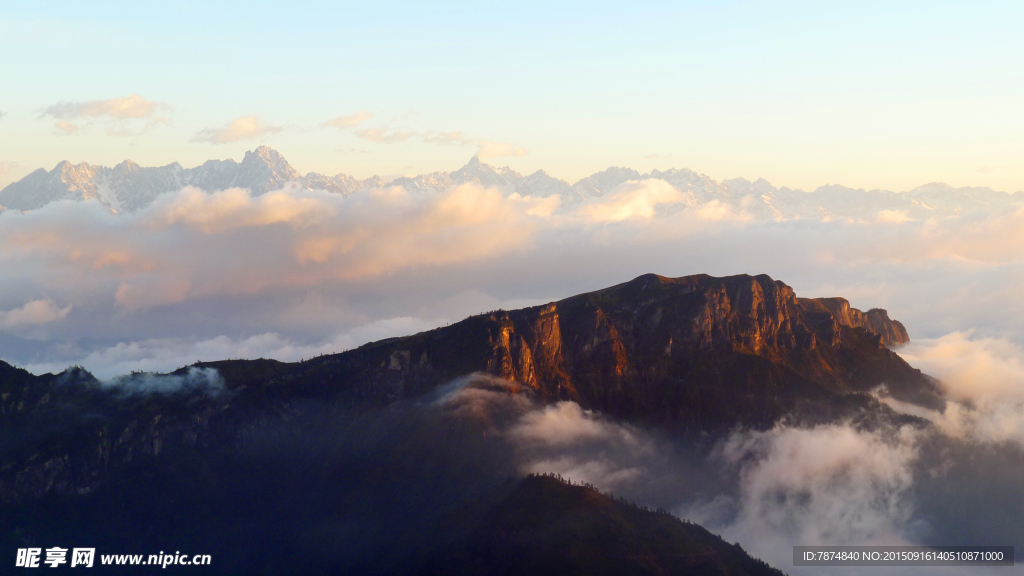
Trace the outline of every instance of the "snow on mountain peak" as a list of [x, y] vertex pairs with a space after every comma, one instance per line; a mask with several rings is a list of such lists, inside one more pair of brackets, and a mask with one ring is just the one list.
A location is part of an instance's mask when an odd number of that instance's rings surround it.
[[[629, 168], [611, 167], [571, 184], [540, 170], [525, 176], [507, 167], [495, 167], [474, 156], [462, 167], [452, 172], [436, 172], [394, 179], [389, 186], [401, 186], [412, 192], [429, 194], [470, 182], [525, 196], [544, 197], [561, 196], [564, 209], [608, 194], [627, 181], [653, 179], [665, 181], [700, 204], [717, 201], [755, 218], [772, 219], [835, 217], [874, 219], [880, 211], [899, 210], [912, 219], [962, 214], [974, 210], [1024, 204], [1024, 193], [1008, 194], [985, 188], [956, 188], [940, 183], [930, 183], [907, 192], [867, 191], [827, 184], [810, 193], [786, 188], [777, 189], [763, 177], [751, 182], [741, 177], [720, 182], [688, 169], [652, 170], [648, 175]], [[265, 145], [246, 152], [241, 162], [230, 160], [211, 160], [188, 170], [176, 162], [160, 167], [143, 167], [127, 159], [112, 168], [84, 163], [74, 165], [65, 160], [49, 171], [40, 168], [0, 191], [0, 206], [17, 211], [33, 210], [58, 200], [96, 200], [115, 212], [133, 212], [148, 206], [158, 195], [191, 186], [210, 191], [239, 187], [250, 189], [254, 196], [289, 185], [347, 195], [385, 184], [378, 176], [362, 180], [343, 174], [328, 176], [312, 172], [303, 177], [279, 152]]]

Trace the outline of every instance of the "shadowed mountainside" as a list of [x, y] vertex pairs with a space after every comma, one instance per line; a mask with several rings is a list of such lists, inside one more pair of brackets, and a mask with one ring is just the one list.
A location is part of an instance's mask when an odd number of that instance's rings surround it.
[[647, 510], [609, 497], [587, 486], [572, 485], [552, 477], [534, 475], [526, 478], [504, 499], [487, 512], [462, 543], [453, 546], [428, 563], [423, 575], [461, 575], [484, 574], [496, 576], [539, 575], [599, 575], [779, 576], [783, 573], [750, 556], [737, 544], [731, 545], [698, 525], [681, 521], [667, 513]]

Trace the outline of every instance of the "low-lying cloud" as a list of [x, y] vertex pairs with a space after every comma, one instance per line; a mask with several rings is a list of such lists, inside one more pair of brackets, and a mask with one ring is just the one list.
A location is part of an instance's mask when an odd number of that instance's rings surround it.
[[719, 507], [732, 505], [734, 518], [726, 522], [730, 537], [753, 543], [763, 549], [795, 543], [806, 545], [824, 545], [842, 542], [848, 545], [904, 544], [912, 510], [909, 496], [913, 482], [911, 466], [918, 455], [916, 439], [921, 432], [908, 426], [896, 431], [861, 431], [847, 425], [832, 425], [803, 429], [779, 426], [769, 431], [738, 433], [731, 436], [711, 457], [738, 471], [739, 493], [734, 502], [723, 502], [719, 494], [712, 502], [699, 504], [688, 511], [700, 522], [722, 525]]
[[178, 358], [181, 341], [210, 347], [188, 353], [208, 360], [225, 351], [217, 338], [240, 342], [272, 333], [299, 348], [325, 346], [364, 325], [410, 317], [424, 326], [515, 303], [541, 303], [608, 286], [651, 271], [664, 275], [766, 273], [793, 286], [799, 296], [845, 296], [859, 308], [883, 307], [907, 326], [914, 341], [975, 329], [973, 338], [1002, 338], [1015, 345], [1024, 344], [1024, 305], [1017, 295], [1024, 283], [1024, 211], [996, 210], [931, 221], [901, 221], [802, 219], [776, 221], [753, 217], [749, 203], [695, 202], [692, 191], [680, 191], [662, 180], [630, 181], [596, 198], [532, 197], [471, 183], [439, 191], [411, 191], [398, 187], [364, 190], [348, 197], [287, 187], [255, 197], [240, 188], [209, 193], [191, 187], [164, 195], [138, 213], [113, 215], [97, 202], [57, 202], [27, 213], [0, 212], [0, 267], [0, 311], [11, 312], [35, 301], [32, 318], [47, 322], [33, 324], [19, 311], [0, 330], [15, 338], [0, 346], [0, 357], [18, 364], [54, 368], [59, 364], [110, 361], [120, 369], [153, 368], [157, 365], [131, 366], [104, 352], [146, 343], [151, 356], [161, 341], [171, 347], [165, 358]]
[[640, 182], [628, 182], [620, 186], [613, 192], [587, 203], [580, 208], [580, 213], [592, 223], [616, 222], [631, 219], [649, 220], [654, 217], [659, 206], [675, 204], [696, 204], [692, 194], [685, 195], [664, 180], [647, 180]]
[[961, 402], [979, 402], [989, 398], [1010, 402], [1024, 402], [1024, 350], [1020, 346], [1002, 338], [985, 337], [975, 338], [971, 332], [955, 332], [936, 339], [915, 340], [897, 350], [903, 358], [926, 373], [940, 378], [950, 399]]
[[[790, 565], [793, 545], [837, 545], [964, 544], [974, 536], [963, 532], [964, 526], [989, 539], [999, 536], [1001, 542], [1017, 542], [1024, 534], [1013, 507], [1004, 505], [1024, 498], [1020, 482], [1003, 482], [1001, 471], [1024, 465], [1024, 450], [992, 451], [947, 435], [939, 428], [915, 425], [866, 428], [840, 423], [803, 428], [780, 424], [766, 431], [737, 430], [704, 449], [689, 441], [611, 420], [569, 401], [545, 405], [517, 384], [489, 376], [475, 375], [452, 382], [432, 405], [510, 446], [518, 473], [553, 473], [644, 504], [661, 507], [701, 524], [774, 565], [794, 574], [846, 574], [846, 570], [799, 569]], [[947, 513], [950, 497], [960, 497], [955, 513]], [[881, 569], [880, 574], [899, 574]]]
[[[363, 343], [425, 331], [444, 324], [444, 319], [427, 320], [405, 317], [378, 321], [346, 331], [324, 341], [306, 342], [292, 340], [281, 334], [272, 332], [234, 339], [223, 335], [205, 339], [192, 337], [160, 338], [125, 341], [88, 352], [77, 361], [101, 379], [110, 379], [139, 370], [150, 372], [168, 372], [197, 362], [244, 358], [271, 358], [286, 362], [295, 362], [321, 355], [341, 352], [357, 347]], [[35, 373], [58, 373], [68, 365], [63, 361], [49, 361], [29, 364], [24, 367]]]
[[241, 228], [285, 224], [295, 227], [309, 227], [320, 223], [336, 214], [336, 207], [320, 199], [292, 194], [287, 191], [279, 191], [252, 198], [248, 190], [235, 188], [212, 194], [190, 187], [184, 189], [178, 194], [165, 196], [159, 200], [148, 222], [151, 229], [159, 229], [181, 224], [203, 234], [218, 234]]
[[120, 376], [100, 382], [106, 388], [115, 390], [121, 394], [127, 395], [170, 394], [199, 392], [213, 396], [218, 396], [226, 391], [223, 379], [215, 368], [202, 368], [193, 366], [179, 374], [162, 374], [139, 372]]
[[955, 332], [939, 338], [913, 342], [899, 349], [899, 354], [908, 362], [940, 380], [949, 399], [945, 411], [939, 412], [919, 408], [885, 397], [883, 390], [882, 399], [896, 410], [928, 419], [947, 435], [972, 442], [989, 444], [1012, 443], [1024, 450], [1024, 348], [1003, 338], [982, 337], [974, 338], [970, 332]]
[[0, 258], [19, 272], [6, 277], [30, 275], [56, 289], [65, 283], [59, 276], [78, 278], [78, 290], [94, 288], [127, 310], [170, 304], [203, 295], [253, 293], [275, 286], [313, 286], [332, 279], [354, 279], [379, 276], [412, 267], [428, 267], [491, 257], [526, 247], [537, 224], [536, 206], [522, 199], [507, 199], [498, 191], [469, 184], [423, 199], [398, 188], [367, 190], [347, 198], [326, 192], [285, 190], [253, 198], [246, 190], [233, 189], [210, 194], [190, 187], [159, 199], [149, 208], [134, 215], [112, 216], [91, 205], [59, 204], [25, 214], [5, 214], [0, 237], [10, 249]]
[[[518, 384], [489, 376], [475, 375], [454, 381], [430, 405], [509, 446], [518, 473], [553, 473], [650, 506], [658, 506], [701, 524], [770, 563], [794, 574], [848, 574], [849, 570], [791, 567], [793, 545], [960, 545], [982, 540], [1018, 543], [1024, 536], [1024, 527], [1016, 514], [1024, 492], [1013, 471], [1024, 465], [1024, 449], [991, 448], [968, 439], [949, 436], [943, 428], [918, 425], [865, 427], [841, 423], [799, 428], [781, 423], [765, 431], [737, 430], [707, 447], [612, 420], [569, 401], [545, 405]], [[899, 574], [899, 570], [875, 569], [881, 574]], [[935, 573], [958, 574], [956, 570]]]

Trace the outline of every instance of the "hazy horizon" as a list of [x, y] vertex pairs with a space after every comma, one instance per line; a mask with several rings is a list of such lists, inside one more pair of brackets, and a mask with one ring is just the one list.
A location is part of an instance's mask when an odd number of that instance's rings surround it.
[[[742, 180], [753, 182], [764, 180], [778, 188], [788, 188], [795, 191], [814, 192], [820, 188], [841, 187], [870, 192], [881, 191], [906, 192], [936, 184], [942, 184], [955, 188], [984, 189], [1011, 194], [1023, 190], [1005, 190], [968, 183], [961, 186], [954, 186], [938, 180], [927, 180], [906, 189], [864, 188], [856, 188], [839, 181], [826, 181], [806, 189], [780, 185], [760, 176], [728, 176], [724, 178], [712, 178], [718, 182]], [[27, 168], [20, 178], [6, 181], [0, 180], [0, 189], [21, 180], [30, 173], [39, 170], [50, 172], [66, 161], [75, 166], [82, 165], [112, 167], [123, 162], [134, 162], [144, 168], [168, 166], [174, 164], [180, 164], [186, 169], [201, 167], [208, 160], [232, 160], [238, 162], [247, 154], [260, 147], [274, 148], [263, 144], [254, 144], [239, 155], [232, 157], [212, 156], [195, 164], [184, 164], [174, 159], [168, 159], [149, 165], [141, 164], [128, 157], [116, 162], [104, 165], [84, 159], [79, 162], [71, 162], [66, 159], [60, 160], [51, 168], [40, 166], [33, 168]], [[387, 174], [372, 174], [360, 177], [363, 181], [378, 177], [386, 184], [400, 178], [410, 178], [440, 172], [453, 172], [463, 167], [475, 158], [493, 167], [515, 169], [507, 164], [507, 159], [482, 156], [477, 152], [461, 163], [435, 167], [425, 167], [423, 172], [403, 172]], [[516, 170], [525, 176], [541, 171], [555, 178], [571, 184], [613, 168], [636, 169], [622, 163], [610, 165], [574, 179], [564, 177], [547, 168], [540, 166], [524, 171]], [[656, 167], [649, 170], [665, 172], [676, 170], [690, 171], [701, 176], [709, 176], [704, 172], [691, 166], [670, 164], [663, 167]], [[355, 177], [354, 173], [321, 173], [329, 177], [342, 175]], [[305, 171], [299, 170], [300, 174], [320, 174], [314, 170]], [[289, 158], [288, 154], [281, 153], [285, 158]], [[290, 159], [289, 164], [295, 165]]]

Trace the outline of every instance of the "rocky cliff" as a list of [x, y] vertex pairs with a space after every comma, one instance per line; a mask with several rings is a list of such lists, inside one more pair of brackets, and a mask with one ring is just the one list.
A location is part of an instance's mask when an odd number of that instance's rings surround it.
[[[308, 361], [281, 381], [306, 378], [323, 383], [344, 382], [339, 392], [352, 399], [382, 402], [425, 392], [442, 381], [470, 372], [485, 372], [526, 384], [546, 397], [571, 400], [609, 413], [646, 420], [692, 422], [702, 427], [732, 419], [771, 421], [796, 401], [867, 392], [883, 384], [896, 398], [933, 407], [942, 407], [937, 385], [886, 347], [909, 341], [905, 328], [878, 309], [863, 313], [839, 298], [813, 300], [797, 298], [789, 286], [763, 275], [718, 278], [702, 275], [674, 279], [646, 274], [624, 284], [529, 309], [485, 313], [446, 328], [371, 344], [350, 352]], [[724, 404], [734, 413], [730, 418], [722, 414]]]
[[812, 314], [826, 312], [838, 323], [850, 327], [862, 328], [879, 335], [886, 346], [898, 346], [909, 342], [910, 338], [904, 326], [898, 321], [889, 318], [886, 310], [875, 308], [871, 309], [866, 313], [851, 307], [849, 301], [840, 297], [833, 298], [798, 299], [805, 313]]

